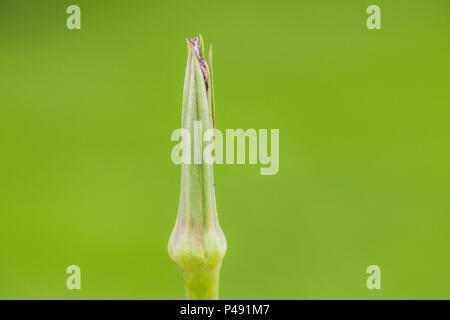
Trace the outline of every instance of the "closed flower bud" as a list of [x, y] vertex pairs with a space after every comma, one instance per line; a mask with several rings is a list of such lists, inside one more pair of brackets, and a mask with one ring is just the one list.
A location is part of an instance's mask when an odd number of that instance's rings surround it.
[[[216, 205], [212, 163], [208, 165], [205, 161], [182, 163], [180, 199], [177, 219], [169, 241], [168, 251], [170, 256], [180, 267], [185, 286], [188, 299], [218, 299], [218, 287], [220, 270], [226, 250], [226, 241], [218, 220]], [[183, 153], [189, 152], [189, 159], [203, 158], [203, 150], [207, 144], [202, 139], [204, 131], [214, 128], [214, 107], [212, 73], [212, 50], [210, 46], [208, 64], [205, 59], [203, 41], [200, 35], [200, 39], [196, 38], [187, 40], [188, 50], [188, 55], [184, 86], [182, 110], [182, 128], [189, 132], [189, 136], [200, 141], [201, 150], [183, 148]], [[201, 130], [193, 129], [200, 123]]]

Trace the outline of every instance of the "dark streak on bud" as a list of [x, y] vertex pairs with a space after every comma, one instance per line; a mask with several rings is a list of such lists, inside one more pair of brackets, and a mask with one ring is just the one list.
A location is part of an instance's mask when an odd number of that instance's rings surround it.
[[208, 83], [207, 68], [206, 63], [203, 57], [200, 56], [200, 52], [198, 42], [198, 37], [194, 37], [196, 38], [191, 38], [190, 41], [193, 45], [195, 53], [199, 61], [201, 71], [202, 71], [204, 78], [206, 90], [208, 90]]

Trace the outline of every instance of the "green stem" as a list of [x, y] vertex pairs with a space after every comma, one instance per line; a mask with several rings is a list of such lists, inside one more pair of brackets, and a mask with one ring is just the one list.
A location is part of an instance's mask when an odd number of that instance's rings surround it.
[[182, 273], [185, 285], [186, 292], [186, 296], [188, 300], [218, 300], [219, 278], [219, 270], [201, 269], [190, 272], [184, 271]]

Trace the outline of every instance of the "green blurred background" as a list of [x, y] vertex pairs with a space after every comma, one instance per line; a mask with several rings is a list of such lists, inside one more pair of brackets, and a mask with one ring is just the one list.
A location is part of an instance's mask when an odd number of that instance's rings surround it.
[[[220, 294], [222, 299], [450, 299], [449, 101], [450, 1], [312, 1], [291, 0], [169, 1], [34, 1], [0, 0], [0, 299], [184, 299], [184, 289], [177, 267], [168, 257], [167, 244], [178, 210], [180, 167], [170, 162], [171, 132], [180, 126], [182, 93], [187, 50], [184, 38], [202, 33], [207, 43], [214, 43], [216, 114], [217, 128], [280, 128], [280, 171], [275, 176], [261, 176], [257, 165], [215, 165], [216, 192], [221, 224], [228, 241], [228, 252], [223, 263]], [[382, 31], [366, 29], [366, 9], [371, 3], [381, 6]], [[81, 6], [82, 30], [66, 29], [66, 7], [72, 3]], [[73, 263], [81, 267], [82, 290], [66, 290], [66, 268]], [[381, 267], [381, 290], [366, 289], [366, 268], [373, 263]]]

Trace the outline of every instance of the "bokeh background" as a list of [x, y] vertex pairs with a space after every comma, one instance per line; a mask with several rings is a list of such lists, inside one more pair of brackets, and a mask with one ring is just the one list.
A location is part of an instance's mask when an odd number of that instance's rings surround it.
[[[214, 42], [216, 121], [217, 128], [280, 128], [280, 170], [276, 176], [261, 176], [257, 165], [215, 165], [216, 192], [221, 224], [229, 243], [222, 271], [220, 295], [224, 299], [450, 299], [449, 98], [450, 2], [445, 0], [353, 1], [314, 0], [144, 1], [45, 1], [1, 0], [0, 11], [0, 299], [184, 299], [184, 291], [179, 271], [167, 254], [167, 242], [177, 215], [180, 169], [170, 161], [171, 132], [180, 126], [182, 93], [186, 58], [185, 37], [202, 33], [207, 43]], [[70, 31], [66, 29], [66, 9], [71, 3], [81, 6], [82, 29]], [[366, 29], [366, 9], [371, 3], [381, 6], [382, 31]], [[82, 290], [66, 290], [66, 267], [72, 264], [81, 266]], [[366, 268], [373, 263], [381, 267], [381, 290], [366, 289]]]

